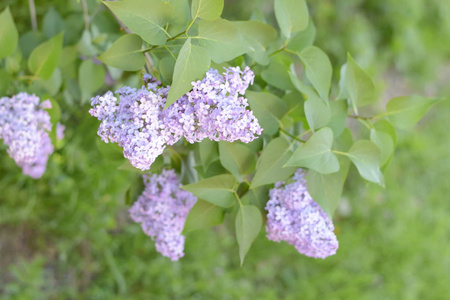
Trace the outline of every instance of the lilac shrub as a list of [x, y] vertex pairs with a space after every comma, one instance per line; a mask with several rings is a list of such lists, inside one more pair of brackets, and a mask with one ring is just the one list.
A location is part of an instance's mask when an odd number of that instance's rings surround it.
[[45, 171], [47, 163], [49, 157], [54, 151], [49, 134], [52, 128], [49, 113], [43, 109], [50, 109], [52, 106], [50, 101], [46, 100], [40, 103], [40, 99], [36, 96], [25, 93], [20, 93], [10, 98], [5, 97], [0, 98], [0, 137], [7, 146], [7, 152], [11, 158], [15, 159], [16, 164], [22, 168], [24, 174], [36, 179], [41, 177]]
[[174, 261], [179, 259], [184, 256], [184, 247], [185, 237], [181, 234], [185, 223], [186, 218], [190, 210], [197, 200], [195, 196], [189, 192], [180, 189], [180, 185], [177, 176], [173, 170], [163, 170], [160, 175], [154, 174], [153, 175], [147, 174], [143, 176], [145, 185], [144, 191], [129, 210], [131, 218], [136, 222], [141, 223], [143, 231], [155, 241], [157, 251]]
[[268, 212], [267, 217], [266, 230], [268, 239], [276, 242], [285, 241], [295, 247], [299, 253], [316, 258], [325, 258], [336, 253], [338, 246], [338, 242], [334, 232], [334, 227], [332, 222], [320, 206], [315, 202], [307, 191], [306, 182], [302, 169], [298, 169], [293, 178], [293, 182], [289, 184], [282, 182], [277, 182], [274, 188], [270, 190], [269, 197], [270, 198], [265, 207]]
[[189, 143], [198, 142], [206, 138], [216, 141], [223, 140], [231, 142], [238, 140], [249, 143], [262, 133], [262, 129], [252, 111], [248, 110], [247, 98], [241, 97], [252, 82], [255, 74], [247, 67], [242, 72], [239, 67], [226, 69], [223, 75], [219, 74], [217, 70], [210, 69], [202, 81], [193, 82], [193, 90], [184, 95], [168, 108], [164, 109], [170, 87], [163, 87], [159, 81], [155, 81], [151, 76], [145, 75], [143, 80], [147, 83], [139, 89], [125, 87], [116, 91], [117, 97], [111, 92], [92, 98], [92, 108], [89, 113], [101, 121], [98, 133], [104, 142], [114, 142], [123, 148], [124, 155], [134, 167], [144, 170], [148, 170], [153, 162], [163, 151], [167, 145], [172, 145], [184, 136]]

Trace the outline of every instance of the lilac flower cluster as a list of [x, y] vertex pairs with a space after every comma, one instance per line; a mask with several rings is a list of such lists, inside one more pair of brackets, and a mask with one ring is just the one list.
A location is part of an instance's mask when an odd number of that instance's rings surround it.
[[184, 256], [184, 246], [185, 238], [181, 233], [183, 229], [186, 218], [190, 210], [197, 200], [195, 196], [189, 192], [180, 189], [180, 185], [177, 176], [173, 170], [163, 170], [161, 175], [143, 175], [145, 188], [142, 194], [129, 210], [131, 218], [136, 222], [141, 223], [143, 231], [153, 239], [156, 243], [156, 250], [173, 261], [175, 261]]
[[0, 98], [0, 137], [8, 147], [7, 152], [23, 170], [23, 173], [37, 179], [41, 177], [45, 171], [48, 159], [54, 150], [49, 135], [52, 126], [50, 122], [50, 115], [43, 109], [48, 109], [52, 106], [50, 101], [46, 100], [40, 103], [40, 99], [36, 96], [25, 93], [20, 93], [10, 98], [6, 97]]
[[266, 225], [267, 239], [278, 242], [284, 241], [296, 247], [297, 251], [305, 255], [316, 258], [325, 258], [336, 253], [338, 246], [338, 242], [334, 232], [334, 227], [332, 222], [323, 210], [311, 197], [307, 190], [303, 172], [300, 168], [295, 174], [293, 178], [294, 182], [287, 184], [284, 182], [277, 182], [274, 189], [270, 190], [270, 199], [267, 203], [265, 208], [268, 212]]
[[237, 140], [250, 142], [263, 132], [251, 110], [247, 109], [248, 103], [246, 98], [239, 96], [244, 94], [249, 85], [253, 82], [254, 74], [248, 67], [242, 71], [238, 67], [227, 69], [223, 75], [219, 74], [217, 70], [210, 69], [202, 81], [193, 82], [193, 90], [184, 95], [168, 108], [164, 110], [167, 97], [170, 87], [162, 87], [160, 82], [154, 80], [149, 74], [144, 76], [145, 86], [139, 89], [125, 87], [117, 91], [117, 97], [111, 92], [93, 98], [90, 113], [101, 121], [98, 133], [104, 142], [114, 142], [124, 149], [124, 155], [134, 167], [147, 171], [158, 155], [162, 153], [167, 145], [173, 145], [183, 136], [191, 143], [198, 142], [206, 138], [217, 141], [222, 140], [231, 142]]

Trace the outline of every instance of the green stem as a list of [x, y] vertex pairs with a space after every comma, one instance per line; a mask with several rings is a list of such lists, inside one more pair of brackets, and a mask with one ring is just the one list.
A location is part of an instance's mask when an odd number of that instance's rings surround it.
[[343, 152], [335, 150], [331, 150], [332, 152], [340, 155], [349, 156], [348, 153]]
[[293, 135], [287, 131], [281, 128], [280, 127], [280, 131], [292, 138], [302, 143], [303, 143], [307, 142], [301, 139], [296, 136]]

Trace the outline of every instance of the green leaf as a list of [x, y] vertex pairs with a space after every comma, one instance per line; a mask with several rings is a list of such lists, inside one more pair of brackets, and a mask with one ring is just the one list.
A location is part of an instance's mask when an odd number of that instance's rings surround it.
[[224, 0], [192, 0], [191, 13], [192, 19], [200, 18], [208, 21], [212, 21], [218, 19], [222, 12], [224, 5]]
[[277, 31], [271, 26], [262, 22], [255, 20], [248, 21], [238, 21], [233, 23], [238, 29], [246, 42], [248, 44], [249, 50], [247, 54], [254, 59], [257, 63], [262, 65], [266, 65], [270, 62], [268, 54], [266, 52], [268, 45], [276, 39], [277, 35]]
[[175, 64], [172, 86], [167, 97], [166, 108], [190, 90], [193, 88], [190, 82], [203, 78], [210, 65], [210, 58], [207, 51], [201, 47], [191, 44], [191, 38], [188, 38], [181, 49]]
[[295, 52], [299, 52], [306, 48], [307, 47], [312, 46], [315, 38], [316, 30], [314, 24], [310, 21], [307, 28], [304, 30], [296, 33], [290, 38], [288, 43], [285, 47], [290, 50]]
[[141, 49], [142, 45], [142, 39], [138, 35], [134, 34], [128, 34], [123, 36], [116, 40], [108, 50], [98, 57], [98, 59], [108, 65], [122, 70], [129, 71], [137, 71], [141, 69], [145, 64], [145, 57]]
[[391, 136], [387, 133], [380, 131], [379, 131], [374, 128], [372, 128], [370, 132], [370, 140], [379, 148], [380, 152], [380, 166], [386, 165], [385, 164], [393, 154], [394, 150], [394, 142]]
[[325, 174], [336, 173], [339, 169], [339, 163], [337, 157], [331, 150], [333, 142], [333, 133], [331, 129], [326, 127], [318, 131], [310, 137], [308, 141], [297, 148], [291, 157], [285, 165], [286, 166], [303, 167], [314, 170], [320, 173]]
[[172, 82], [174, 68], [176, 61], [172, 56], [166, 56], [159, 62], [158, 67], [159, 71], [161, 75], [162, 79], [163, 82], [170, 85]]
[[[319, 204], [331, 218], [340, 201], [345, 181], [347, 177], [350, 164], [350, 160], [343, 156], [339, 157], [340, 168], [338, 172], [331, 174], [321, 174], [313, 170], [309, 170], [306, 177], [308, 191], [313, 199]], [[352, 135], [349, 129], [345, 129], [339, 138], [335, 142], [335, 147], [340, 151], [348, 151], [353, 143]]]
[[82, 92], [82, 97], [83, 101], [92, 97], [93, 93], [102, 87], [104, 82], [105, 76], [105, 71], [102, 65], [95, 64], [90, 60], [86, 60], [81, 63], [79, 68], [78, 77], [80, 88]]
[[326, 105], [316, 94], [315, 96], [311, 97], [305, 101], [304, 106], [305, 115], [310, 128], [314, 131], [325, 126], [327, 126], [331, 119], [331, 113], [330, 106]]
[[328, 123], [328, 127], [330, 127], [333, 131], [334, 136], [337, 137], [342, 133], [345, 128], [346, 124], [347, 117], [348, 107], [347, 101], [343, 100], [335, 100], [328, 103], [330, 104], [331, 116], [330, 120]]
[[52, 75], [49, 79], [45, 80], [41, 79], [36, 80], [36, 83], [41, 86], [45, 88], [48, 93], [52, 96], [55, 96], [58, 92], [62, 84], [62, 76], [60, 68], [56, 68]]
[[243, 264], [245, 257], [253, 242], [259, 233], [261, 229], [262, 225], [262, 218], [261, 214], [259, 210], [256, 206], [245, 205], [240, 207], [236, 217], [235, 224], [236, 236], [239, 246], [240, 263]]
[[288, 107], [288, 110], [286, 114], [292, 118], [294, 122], [304, 122], [305, 120], [304, 103], [303, 97], [299, 92], [295, 91], [287, 93], [282, 97], [283, 101], [285, 101]]
[[247, 147], [243, 145], [236, 142], [232, 143], [224, 141], [220, 141], [219, 146], [220, 160], [223, 167], [227, 169], [239, 182], [243, 182], [243, 175], [251, 174], [254, 170], [256, 165], [257, 158], [256, 154]]
[[247, 52], [249, 48], [235, 25], [230, 21], [223, 19], [218, 19], [214, 21], [207, 21], [201, 20], [199, 23], [198, 35], [197, 37], [199, 45], [205, 49], [214, 62], [219, 63], [231, 60]]
[[215, 226], [223, 223], [225, 215], [225, 210], [222, 208], [208, 202], [199, 199], [190, 211], [186, 219], [183, 232], [185, 233], [201, 229], [208, 227]]
[[10, 87], [11, 77], [5, 69], [0, 69], [0, 93], [1, 97], [4, 95], [6, 95], [9, 88]]
[[164, 27], [174, 16], [174, 9], [172, 5], [166, 1], [152, 0], [125, 0], [121, 1], [102, 1], [128, 28], [133, 32], [139, 35], [143, 40], [152, 45], [164, 45], [169, 36]]
[[376, 145], [370, 141], [366, 140], [358, 140], [350, 149], [347, 154], [350, 159], [356, 166], [361, 176], [367, 180], [378, 184], [384, 187], [384, 179], [382, 174], [380, 170], [380, 151]]
[[290, 38], [292, 32], [301, 31], [305, 29], [308, 26], [309, 18], [308, 8], [305, 0], [275, 0], [274, 7], [275, 15], [281, 31], [285, 37]]
[[33, 50], [40, 44], [44, 42], [46, 39], [45, 35], [38, 31], [30, 31], [20, 36], [19, 43], [19, 47], [22, 53], [24, 58], [28, 58]]
[[358, 107], [369, 105], [377, 100], [377, 94], [374, 83], [371, 78], [356, 62], [351, 56], [352, 55], [348, 54], [347, 63], [343, 70], [343, 82], [342, 79], [340, 85], [343, 90], [338, 98], [344, 98], [348, 97], [356, 113], [358, 113]]
[[294, 87], [290, 80], [288, 71], [289, 67], [292, 63], [292, 61], [290, 57], [279, 54], [276, 57], [272, 58], [270, 64], [267, 69], [264, 70], [261, 74], [262, 78], [268, 83], [273, 86], [280, 89], [287, 90], [293, 90]]
[[331, 84], [332, 72], [332, 68], [331, 63], [327, 55], [320, 49], [314, 46], [310, 46], [301, 51], [298, 55], [301, 60], [305, 66], [306, 70], [306, 76], [311, 83], [317, 91], [321, 98], [325, 101], [327, 101]]
[[284, 101], [280, 99], [276, 96], [269, 93], [261, 92], [247, 91], [246, 94], [250, 106], [259, 123], [264, 130], [264, 132], [270, 135], [274, 134], [278, 131], [281, 119], [287, 111], [287, 106]]
[[236, 182], [233, 176], [228, 174], [224, 174], [204, 179], [196, 183], [191, 184], [182, 186], [183, 189], [188, 191], [192, 193], [199, 198], [214, 204], [221, 207], [228, 207], [232, 206], [235, 202], [235, 198], [234, 189]]
[[16, 27], [15, 23], [10, 11], [9, 7], [5, 7], [7, 8], [0, 14], [0, 59], [4, 58], [14, 53], [18, 43], [18, 37], [19, 39], [18, 31]]
[[45, 35], [49, 38], [50, 38], [65, 30], [66, 28], [64, 20], [56, 10], [52, 7], [47, 11], [43, 19], [43, 31]]
[[28, 62], [28, 66], [30, 70], [34, 75], [43, 79], [49, 79], [52, 75], [56, 67], [58, 66], [62, 50], [63, 40], [63, 33], [60, 33], [49, 40], [43, 43], [33, 50], [29, 58]]
[[392, 99], [387, 103], [385, 117], [395, 126], [401, 129], [408, 129], [414, 126], [432, 106], [438, 102], [438, 99], [434, 98], [430, 98], [415, 95], [411, 96], [396, 97]]
[[289, 159], [291, 152], [289, 143], [281, 136], [270, 141], [268, 145], [264, 149], [259, 159], [257, 169], [251, 184], [251, 189], [267, 184], [274, 183], [278, 181], [282, 181], [290, 177], [295, 172], [296, 168], [289, 167], [283, 168], [283, 166]]
[[203, 170], [206, 172], [211, 163], [219, 159], [218, 143], [210, 140], [208, 139], [204, 139], [204, 140], [199, 143], [198, 142], [200, 160], [203, 167]]

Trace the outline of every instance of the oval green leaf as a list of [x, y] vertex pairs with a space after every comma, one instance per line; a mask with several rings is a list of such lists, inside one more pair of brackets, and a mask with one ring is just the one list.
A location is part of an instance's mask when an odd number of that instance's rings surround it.
[[199, 198], [214, 204], [221, 207], [228, 207], [232, 206], [235, 202], [235, 196], [233, 188], [236, 186], [236, 182], [233, 176], [229, 174], [224, 174], [208, 178], [192, 184], [182, 186], [182, 189], [186, 190], [192, 193]]
[[255, 206], [245, 205], [240, 207], [236, 216], [235, 223], [236, 236], [239, 246], [240, 263], [243, 264], [245, 257], [253, 242], [259, 233], [261, 229], [262, 225], [262, 217], [259, 209]]
[[18, 44], [18, 37], [19, 39], [18, 31], [16, 27], [15, 23], [10, 11], [9, 7], [5, 7], [7, 8], [0, 14], [0, 59], [4, 58], [14, 53], [15, 50]]
[[122, 70], [129, 71], [137, 71], [141, 69], [145, 64], [145, 57], [141, 49], [142, 45], [142, 39], [138, 35], [134, 34], [128, 34], [123, 36], [116, 40], [108, 50], [98, 57], [98, 59], [108, 65]]

